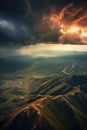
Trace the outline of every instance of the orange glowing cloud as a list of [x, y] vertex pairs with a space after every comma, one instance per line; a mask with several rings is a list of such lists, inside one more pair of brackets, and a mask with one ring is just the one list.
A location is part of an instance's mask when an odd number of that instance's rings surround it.
[[80, 6], [76, 8], [73, 4], [72, 2], [71, 4], [69, 4], [62, 9], [61, 9], [60, 13], [54, 13], [58, 11], [56, 11], [50, 14], [49, 18], [51, 23], [51, 27], [49, 27], [53, 30], [56, 29], [57, 31], [57, 28], [59, 33], [60, 31], [61, 35], [59, 38], [59, 42], [63, 42], [63, 43], [67, 42], [67, 43], [69, 42], [73, 44], [75, 43], [76, 45], [76, 43], [79, 44], [87, 44], [87, 26], [85, 23], [84, 27], [85, 25], [85, 30], [84, 28], [81, 24], [85, 18], [86, 20], [87, 18], [87, 9], [86, 9], [82, 6]]

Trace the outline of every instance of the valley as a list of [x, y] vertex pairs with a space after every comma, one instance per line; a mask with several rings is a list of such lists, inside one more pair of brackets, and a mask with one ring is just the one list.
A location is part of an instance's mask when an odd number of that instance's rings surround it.
[[[20, 56], [18, 57], [14, 57], [14, 62], [12, 59], [13, 57], [4, 58], [2, 62], [1, 61], [0, 82], [0, 124], [1, 130], [20, 130], [18, 129], [25, 130], [49, 130], [47, 129], [54, 130], [86, 130], [87, 128], [87, 73], [87, 60], [86, 62], [87, 54], [85, 53], [81, 54], [77, 53], [78, 54], [66, 56], [51, 58], [40, 58], [36, 59], [29, 57], [25, 56], [25, 57]], [[12, 66], [12, 71], [10, 68], [6, 70], [7, 63]]]

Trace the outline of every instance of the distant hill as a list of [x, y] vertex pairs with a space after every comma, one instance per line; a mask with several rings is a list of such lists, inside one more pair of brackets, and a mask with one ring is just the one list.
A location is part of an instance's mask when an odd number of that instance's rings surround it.
[[9, 74], [23, 69], [30, 66], [32, 63], [33, 62], [31, 58], [27, 56], [6, 56], [4, 57], [0, 57], [0, 74], [3, 74], [1, 75], [5, 74]]

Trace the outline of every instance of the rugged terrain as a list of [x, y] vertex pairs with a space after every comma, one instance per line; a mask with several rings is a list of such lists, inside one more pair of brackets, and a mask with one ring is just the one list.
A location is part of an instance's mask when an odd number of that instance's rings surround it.
[[[9, 60], [6, 61], [6, 64], [14, 66], [12, 71], [10, 73], [10, 68], [7, 72], [2, 69], [0, 77], [1, 78], [0, 86], [1, 84], [0, 91], [0, 130], [49, 130], [47, 129], [54, 130], [87, 130], [87, 71], [85, 66], [87, 65], [86, 59], [87, 55], [83, 54], [83, 55], [60, 57], [61, 58], [45, 59], [40, 58], [38, 59], [33, 59], [33, 60], [29, 58], [31, 62], [27, 62], [27, 60], [23, 57], [24, 58], [19, 61], [19, 59], [13, 62], [12, 61], [11, 56]], [[2, 65], [1, 67], [4, 67], [6, 70], [6, 67]], [[19, 67], [21, 69], [16, 69]], [[2, 61], [5, 62], [5, 59]]]

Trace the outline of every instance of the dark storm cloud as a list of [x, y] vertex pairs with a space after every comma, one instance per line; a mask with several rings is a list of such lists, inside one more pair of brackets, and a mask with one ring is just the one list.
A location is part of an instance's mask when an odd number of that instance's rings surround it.
[[28, 39], [29, 38], [30, 28], [24, 21], [24, 17], [28, 15], [30, 11], [31, 7], [29, 2], [27, 1], [29, 0], [0, 0], [0, 44], [3, 45], [7, 44], [7, 42], [11, 42]]
[[[86, 0], [42, 0], [0, 0], [0, 44], [8, 44], [5, 42], [16, 41], [20, 41], [23, 45], [26, 44], [32, 44], [44, 42], [59, 42], [61, 38], [64, 42], [66, 41], [71, 43], [74, 42], [80, 43], [80, 37], [72, 35], [66, 34], [63, 35], [60, 30], [61, 30], [61, 23], [64, 22], [65, 24], [65, 26], [69, 27], [70, 25], [74, 25], [76, 24], [87, 28], [87, 24], [86, 26], [87, 20], [87, 11], [86, 6], [87, 8], [87, 4]], [[72, 40], [73, 38], [73, 37], [77, 39], [75, 40]]]
[[0, 0], [0, 12], [1, 12], [6, 15], [12, 17], [17, 17], [15, 18], [20, 17], [28, 13], [29, 12], [31, 7], [30, 6], [30, 2], [29, 4], [28, 0]]
[[2, 45], [3, 43], [3, 45], [7, 42], [15, 41], [28, 39], [29, 38], [30, 30], [32, 30], [28, 27], [30, 26], [28, 26], [24, 23], [14, 20], [14, 21], [7, 19], [9, 20], [5, 19], [0, 19], [0, 41]]

